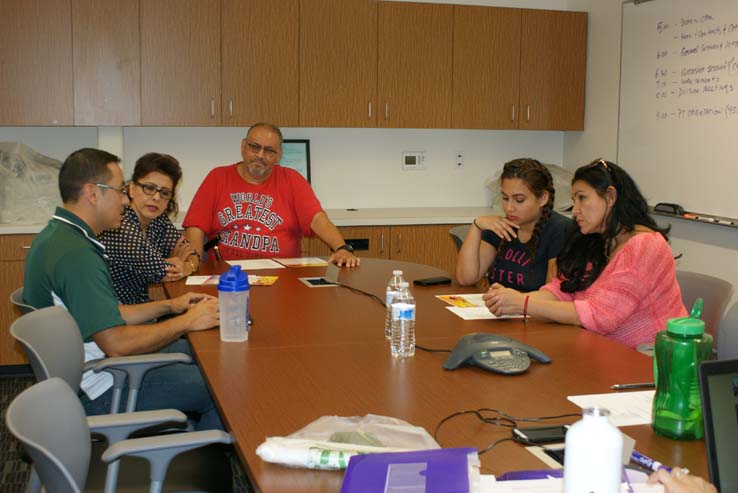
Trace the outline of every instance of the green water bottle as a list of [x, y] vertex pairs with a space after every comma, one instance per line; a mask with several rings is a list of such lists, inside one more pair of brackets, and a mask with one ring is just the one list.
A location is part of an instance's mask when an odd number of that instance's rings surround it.
[[704, 433], [702, 412], [698, 378], [698, 365], [702, 361], [710, 358], [713, 344], [712, 336], [705, 333], [705, 322], [696, 318], [685, 318], [668, 319], [666, 330], [657, 333], [655, 343], [655, 363], [657, 370], [656, 393], [653, 401], [652, 424], [656, 433], [674, 439], [701, 439]]

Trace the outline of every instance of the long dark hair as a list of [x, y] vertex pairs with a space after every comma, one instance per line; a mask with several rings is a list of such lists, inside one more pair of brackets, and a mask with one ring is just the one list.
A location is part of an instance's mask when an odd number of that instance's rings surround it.
[[[519, 158], [506, 163], [500, 177], [500, 187], [504, 179], [521, 179], [537, 198], [541, 198], [546, 191], [549, 197], [547, 202], [541, 209], [541, 215], [535, 225], [530, 239], [526, 244], [529, 258], [534, 261], [542, 233], [553, 211], [555, 192], [552, 175], [548, 169], [537, 160], [529, 158]], [[504, 237], [498, 248], [496, 259], [504, 258], [503, 253], [507, 249]]]
[[599, 196], [604, 198], [609, 187], [613, 187], [616, 192], [616, 200], [607, 219], [603, 233], [582, 234], [578, 228], [568, 240], [557, 260], [558, 277], [562, 280], [561, 289], [565, 292], [574, 292], [586, 289], [597, 279], [607, 265], [614, 238], [622, 232], [632, 232], [637, 225], [644, 226], [661, 234], [667, 240], [670, 227], [659, 228], [654, 219], [650, 216], [646, 200], [631, 177], [620, 166], [608, 161], [599, 159], [577, 169], [572, 180], [572, 184], [578, 181], [583, 181], [593, 188]]
[[169, 177], [172, 181], [172, 196], [164, 212], [171, 217], [177, 216], [178, 210], [178, 205], [176, 199], [176, 189], [182, 177], [182, 171], [178, 160], [171, 156], [172, 155], [151, 152], [143, 155], [136, 162], [131, 181], [138, 184], [140, 179], [153, 172], [159, 172]]

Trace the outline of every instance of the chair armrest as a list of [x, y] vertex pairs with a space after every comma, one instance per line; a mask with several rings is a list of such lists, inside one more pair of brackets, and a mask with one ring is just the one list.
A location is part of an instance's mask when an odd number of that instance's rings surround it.
[[87, 422], [91, 432], [100, 434], [106, 437], [109, 446], [127, 438], [132, 433], [136, 431], [157, 425], [168, 423], [186, 423], [187, 419], [186, 415], [180, 411], [172, 409], [166, 409], [164, 410], [159, 410], [90, 416], [87, 417]]
[[114, 357], [98, 360], [91, 365], [91, 369], [95, 372], [110, 370], [117, 370], [122, 371], [128, 374], [130, 388], [139, 389], [144, 375], [151, 369], [178, 363], [190, 364], [192, 359], [189, 355], [182, 353], [153, 353], [148, 354], [118, 357]]
[[90, 371], [88, 370], [93, 370], [94, 366], [101, 361], [103, 360], [99, 358], [97, 359], [90, 360], [84, 363], [83, 372]]
[[162, 482], [166, 476], [166, 472], [172, 459], [182, 452], [212, 444], [232, 444], [232, 437], [227, 433], [220, 430], [208, 430], [185, 433], [130, 439], [121, 441], [111, 446], [103, 453], [102, 458], [103, 462], [110, 463], [118, 460], [124, 456], [133, 456], [147, 459], [151, 466], [151, 476], [152, 482]]

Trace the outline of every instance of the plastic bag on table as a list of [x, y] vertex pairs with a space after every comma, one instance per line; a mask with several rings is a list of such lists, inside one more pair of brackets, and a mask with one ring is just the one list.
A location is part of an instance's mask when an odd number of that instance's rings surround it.
[[333, 470], [346, 468], [351, 456], [359, 454], [434, 449], [441, 448], [425, 429], [395, 418], [369, 414], [361, 417], [324, 416], [286, 437], [270, 437], [257, 448], [256, 452], [263, 460], [288, 466]]

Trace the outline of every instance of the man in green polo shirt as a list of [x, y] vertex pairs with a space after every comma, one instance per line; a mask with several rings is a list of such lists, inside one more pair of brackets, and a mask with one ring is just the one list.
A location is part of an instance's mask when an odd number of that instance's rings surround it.
[[[76, 320], [85, 343], [85, 361], [110, 356], [132, 355], [158, 351], [189, 352], [189, 347], [181, 337], [189, 331], [209, 329], [218, 325], [218, 299], [203, 294], [189, 293], [174, 299], [135, 305], [119, 305], [115, 294], [104, 247], [96, 237], [101, 231], [120, 227], [123, 209], [129, 201], [118, 157], [98, 149], [81, 149], [68, 156], [60, 170], [59, 185], [63, 206], [57, 208], [50, 222], [37, 236], [25, 261], [24, 300], [36, 308], [58, 305], [64, 306]], [[138, 410], [173, 408], [200, 415], [197, 429], [222, 428], [222, 424], [197, 366], [178, 364], [151, 370], [144, 379], [137, 403]], [[86, 395], [82, 397], [88, 414], [102, 414], [109, 411], [112, 394], [112, 377], [105, 372], [96, 374], [89, 371], [84, 374], [81, 386]], [[167, 315], [177, 315], [152, 325], [149, 321]]]

